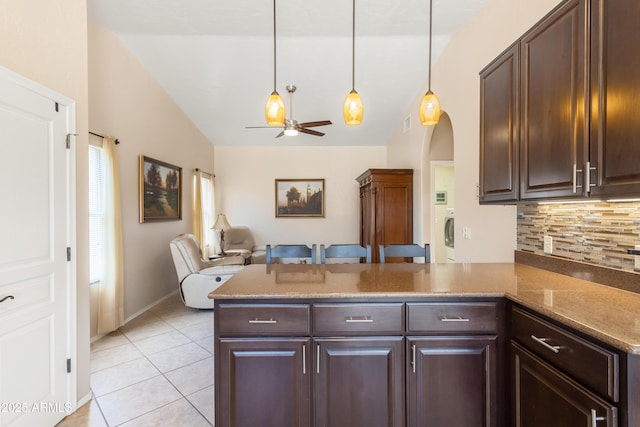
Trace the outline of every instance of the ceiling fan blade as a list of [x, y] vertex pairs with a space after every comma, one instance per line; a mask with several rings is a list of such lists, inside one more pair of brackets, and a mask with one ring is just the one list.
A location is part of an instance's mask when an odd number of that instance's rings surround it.
[[317, 136], [322, 136], [326, 135], [324, 133], [309, 129], [304, 128], [300, 128], [297, 130], [301, 133], [304, 133]]
[[307, 122], [303, 123], [299, 123], [298, 126], [304, 128], [321, 126], [330, 125], [333, 123], [329, 120], [322, 120], [324, 121]]
[[283, 136], [284, 135], [284, 131], [280, 132], [278, 135], [277, 134], [275, 138], [278, 138]]

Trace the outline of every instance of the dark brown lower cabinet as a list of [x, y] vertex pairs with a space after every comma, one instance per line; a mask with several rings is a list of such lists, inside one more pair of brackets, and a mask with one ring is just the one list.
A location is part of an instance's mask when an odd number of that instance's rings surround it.
[[480, 336], [454, 337], [407, 337], [407, 351], [408, 355], [407, 372], [408, 391], [407, 396], [408, 418], [407, 426], [434, 427], [448, 426], [483, 427], [501, 425], [496, 409], [496, 395], [497, 391], [496, 378], [496, 336]]
[[554, 368], [535, 355], [516, 343], [512, 341], [513, 385], [513, 391], [515, 423], [515, 427], [570, 427], [574, 426], [595, 427], [614, 427], [618, 426], [617, 415], [617, 408], [594, 394]]
[[311, 388], [309, 356], [310, 338], [256, 339], [221, 339], [219, 344], [219, 352], [215, 355], [220, 361], [220, 375], [216, 379], [220, 392], [216, 394], [217, 426], [242, 427], [301, 427], [310, 426], [310, 404]]
[[404, 427], [404, 379], [403, 336], [396, 337], [373, 337], [319, 338], [314, 340], [317, 353], [314, 380], [314, 409], [315, 427]]

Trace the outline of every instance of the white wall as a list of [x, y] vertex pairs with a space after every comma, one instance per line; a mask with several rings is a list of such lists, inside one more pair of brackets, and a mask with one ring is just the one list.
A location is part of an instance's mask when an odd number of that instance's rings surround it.
[[[284, 143], [282, 147], [215, 147], [215, 168], [218, 211], [225, 213], [231, 225], [246, 225], [252, 229], [257, 244], [304, 244], [359, 243], [359, 188], [355, 179], [368, 168], [386, 168], [386, 147], [293, 147]], [[275, 183], [276, 179], [325, 178], [326, 218], [275, 218]]]
[[89, 394], [89, 327], [88, 246], [87, 143], [88, 139], [87, 62], [87, 13], [85, 0], [21, 0], [1, 2], [0, 25], [0, 65], [54, 90], [76, 101], [76, 157], [77, 199], [76, 250], [77, 268], [76, 272], [77, 288], [77, 335], [78, 354], [74, 363], [77, 367], [77, 396], [81, 399]]
[[[480, 206], [476, 197], [479, 167], [479, 71], [558, 4], [559, 0], [491, 0], [459, 32], [454, 35], [433, 67], [432, 89], [439, 97], [442, 107], [449, 115], [453, 126], [456, 200], [455, 205], [456, 227], [456, 262], [513, 262], [513, 252], [516, 246], [516, 211], [514, 206]], [[423, 152], [427, 152], [430, 141], [430, 131], [419, 124], [406, 133], [402, 133], [402, 123], [398, 127], [388, 146], [388, 167], [422, 167], [416, 164]], [[419, 91], [407, 112], [418, 123], [417, 114], [420, 100], [426, 91], [426, 77], [425, 86]], [[463, 240], [460, 233], [463, 227], [471, 228], [471, 239]], [[423, 215], [425, 227], [431, 222]], [[422, 197], [416, 192], [415, 199]]]
[[[192, 231], [193, 171], [196, 167], [206, 171], [213, 171], [213, 145], [193, 124], [139, 62], [114, 34], [93, 21], [89, 21], [89, 101], [90, 111], [89, 122], [90, 130], [103, 135], [107, 134], [117, 137], [121, 142], [117, 147], [119, 162], [123, 212], [125, 305], [125, 318], [129, 318], [164, 296], [177, 289], [178, 282], [169, 250], [169, 241], [177, 234]], [[182, 191], [182, 220], [139, 224], [139, 158], [140, 154], [182, 167], [183, 176]]]

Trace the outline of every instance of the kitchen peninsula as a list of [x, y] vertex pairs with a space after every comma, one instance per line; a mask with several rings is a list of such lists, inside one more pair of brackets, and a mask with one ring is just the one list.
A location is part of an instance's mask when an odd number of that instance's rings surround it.
[[501, 426], [640, 426], [640, 295], [520, 264], [386, 264], [250, 265], [210, 295], [215, 301], [216, 426], [424, 426], [428, 425]]

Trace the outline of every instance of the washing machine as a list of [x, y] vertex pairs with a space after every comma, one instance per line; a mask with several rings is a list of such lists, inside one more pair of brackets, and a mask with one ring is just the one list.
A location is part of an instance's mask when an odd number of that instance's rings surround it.
[[454, 208], [447, 208], [445, 212], [444, 231], [447, 262], [455, 262], [455, 231], [454, 212]]

